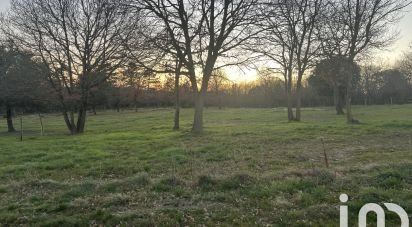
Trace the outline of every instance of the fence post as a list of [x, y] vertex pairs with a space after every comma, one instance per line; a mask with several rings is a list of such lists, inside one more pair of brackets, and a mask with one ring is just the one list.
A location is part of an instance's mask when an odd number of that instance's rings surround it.
[[44, 132], [43, 119], [42, 121], [43, 117], [40, 113], [39, 115], [40, 122], [41, 128], [41, 136], [45, 135], [44, 134]]

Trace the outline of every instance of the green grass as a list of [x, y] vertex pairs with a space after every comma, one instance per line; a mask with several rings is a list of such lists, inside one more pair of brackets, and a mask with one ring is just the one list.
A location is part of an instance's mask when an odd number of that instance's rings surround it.
[[[379, 203], [391, 201], [400, 205], [412, 215], [412, 105], [392, 106], [354, 107], [355, 117], [363, 123], [356, 125], [346, 125], [343, 117], [335, 115], [332, 108], [318, 108], [304, 109], [302, 123], [287, 123], [285, 109], [205, 109], [205, 133], [201, 136], [191, 136], [190, 129], [193, 111], [189, 109], [182, 110], [182, 131], [172, 131], [173, 109], [142, 109], [138, 113], [127, 111], [118, 113], [109, 111], [88, 116], [85, 135], [69, 136], [61, 115], [45, 115], [46, 136], [39, 136], [39, 119], [36, 115], [24, 117], [24, 142], [19, 142], [17, 134], [7, 134], [4, 119], [0, 123], [0, 225], [69, 226], [116, 226], [195, 226], [203, 224], [207, 226], [266, 226], [339, 226], [339, 195], [346, 192], [349, 196], [350, 226], [357, 224], [357, 212], [366, 203], [374, 202]], [[387, 226], [399, 226], [399, 220], [395, 215], [387, 213]], [[324, 166], [322, 139], [328, 154], [330, 169]]]

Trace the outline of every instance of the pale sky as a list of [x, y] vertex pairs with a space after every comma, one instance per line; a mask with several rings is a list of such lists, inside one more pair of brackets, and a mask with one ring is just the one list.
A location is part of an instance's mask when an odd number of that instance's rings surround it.
[[396, 61], [397, 58], [401, 57], [402, 53], [406, 51], [408, 51], [408, 49], [412, 44], [412, 5], [411, 5], [405, 10], [408, 11], [404, 13], [404, 16], [398, 25], [396, 29], [400, 32], [398, 39], [392, 46], [388, 48], [389, 50], [382, 53], [381, 53], [383, 58], [385, 58], [390, 61]]
[[9, 0], [0, 0], [0, 11], [4, 11], [9, 5]]
[[[398, 39], [394, 44], [385, 51], [381, 51], [375, 54], [377, 57], [383, 60], [389, 64], [393, 63], [402, 56], [403, 52], [407, 51], [409, 47], [412, 43], [412, 5], [405, 10], [407, 11], [404, 15], [403, 19], [400, 22], [396, 29], [400, 32]], [[233, 80], [251, 80], [255, 79], [256, 73], [252, 70], [245, 70], [245, 73], [238, 70], [233, 69], [228, 71], [229, 77]], [[9, 6], [9, 0], [0, 0], [0, 12], [5, 11]]]

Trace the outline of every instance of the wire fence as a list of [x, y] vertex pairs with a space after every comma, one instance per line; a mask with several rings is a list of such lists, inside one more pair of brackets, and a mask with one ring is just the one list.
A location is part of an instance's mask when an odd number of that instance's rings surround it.
[[7, 120], [4, 116], [0, 121], [0, 137], [15, 137], [16, 140], [23, 141], [26, 139], [31, 139], [35, 137], [44, 137], [50, 135], [60, 135], [69, 134], [64, 125], [64, 122], [61, 115], [55, 114], [31, 114], [29, 115], [17, 115], [13, 116], [13, 122], [14, 132], [7, 132], [9, 131], [7, 123]]

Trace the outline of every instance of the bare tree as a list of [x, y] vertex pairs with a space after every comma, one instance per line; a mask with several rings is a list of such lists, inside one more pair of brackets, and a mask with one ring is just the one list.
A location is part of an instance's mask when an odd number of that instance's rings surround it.
[[410, 48], [408, 51], [409, 52], [404, 53], [403, 57], [397, 62], [397, 66], [408, 78], [409, 83], [412, 87], [412, 52]]
[[[164, 28], [156, 26], [156, 23], [152, 24], [153, 22], [149, 16], [148, 18], [141, 18], [138, 28], [137, 26], [133, 31], [133, 36], [125, 42], [128, 53], [128, 58], [134, 62], [136, 69], [157, 74], [173, 74], [175, 83], [174, 82], [175, 101], [174, 130], [178, 130], [180, 127], [180, 90], [179, 92], [180, 84], [180, 78], [182, 74], [188, 75], [184, 71], [184, 66], [181, 60], [179, 59], [170, 39], [168, 33]], [[128, 13], [130, 13], [131, 17], [138, 17], [141, 13], [141, 7], [133, 7], [128, 9]], [[127, 7], [134, 4], [127, 0], [123, 2], [123, 6]]]
[[[316, 31], [320, 16], [320, 11], [323, 6], [323, 0], [278, 0], [276, 1], [267, 1], [261, 5], [261, 12], [262, 20], [259, 21], [258, 26], [262, 28], [263, 32], [256, 37], [256, 41], [253, 45], [249, 45], [249, 49], [261, 55], [272, 68], [277, 69], [277, 72], [283, 75], [284, 79], [288, 106], [288, 121], [301, 121], [301, 100], [302, 80], [307, 69], [313, 66], [316, 55], [319, 48], [319, 43], [315, 41], [317, 40]], [[293, 103], [294, 89], [296, 92], [296, 104]], [[293, 106], [296, 106], [296, 116], [294, 115]], [[296, 84], [296, 90], [292, 87]], [[296, 82], [293, 82], [296, 75]]]
[[137, 66], [137, 64], [131, 61], [126, 65], [123, 68], [121, 73], [122, 77], [120, 79], [124, 84], [132, 89], [132, 99], [135, 111], [137, 112], [138, 110], [138, 103], [139, 97], [143, 89], [148, 86], [151, 72], [147, 70], [145, 70]]
[[0, 103], [4, 103], [6, 108], [6, 114], [5, 116], [7, 123], [8, 132], [16, 132], [13, 124], [13, 120], [12, 107], [10, 103], [10, 96], [15, 92], [10, 92], [11, 88], [18, 84], [10, 84], [11, 79], [9, 75], [10, 75], [9, 68], [12, 67], [15, 56], [14, 52], [12, 48], [1, 45], [0, 48], [0, 94], [1, 96]]
[[195, 111], [192, 132], [200, 134], [203, 130], [203, 111], [204, 101], [208, 86], [213, 70], [229, 65], [236, 65], [242, 62], [238, 58], [234, 58], [235, 61], [228, 62], [222, 61], [222, 57], [233, 57], [232, 53], [248, 39], [251, 35], [251, 23], [255, 16], [253, 9], [258, 0], [239, 0], [207, 1], [199, 0], [191, 1], [175, 0], [171, 1], [163, 0], [142, 0], [138, 1], [130, 1], [130, 5], [143, 11], [147, 17], [152, 19], [153, 24], [152, 28], [165, 31], [167, 35], [166, 36], [170, 43], [177, 58], [187, 70], [187, 75], [190, 80], [192, 88], [195, 93]]
[[22, 112], [27, 109], [38, 110], [44, 103], [48, 102], [50, 107], [54, 100], [47, 96], [51, 95], [50, 88], [44, 79], [46, 72], [39, 62], [34, 61], [30, 52], [19, 50], [10, 39], [9, 41], [4, 44], [0, 44], [0, 105], [4, 105], [6, 109], [6, 119], [9, 133], [15, 131], [13, 124], [13, 110], [18, 109]]
[[384, 68], [383, 66], [375, 63], [371, 61], [370, 61], [361, 66], [361, 77], [360, 86], [362, 91], [364, 95], [364, 104], [367, 105], [376, 104], [376, 99], [378, 95], [379, 89], [382, 83], [382, 79], [379, 75], [379, 72], [383, 70]]
[[[373, 49], [380, 49], [385, 47], [391, 43], [394, 39], [396, 34], [390, 33], [391, 26], [399, 20], [401, 15], [401, 11], [406, 7], [411, 4], [411, 0], [330, 0], [328, 10], [325, 10], [323, 23], [320, 29], [320, 39], [322, 43], [324, 54], [328, 56], [345, 56], [351, 61], [355, 61], [361, 56], [366, 54]], [[347, 82], [345, 98], [347, 122], [351, 124], [359, 122], [353, 118], [351, 105], [352, 83], [350, 77]], [[352, 75], [347, 76], [352, 77]]]
[[[137, 23], [130, 19], [127, 14], [123, 13], [119, 4], [113, 0], [12, 0], [11, 5], [11, 10], [6, 18], [7, 26], [5, 30], [7, 34], [14, 37], [25, 48], [30, 50], [42, 61], [49, 71], [48, 80], [56, 91], [61, 104], [65, 123], [72, 134], [83, 133], [85, 126], [87, 109], [90, 90], [103, 82], [115, 72], [124, 61], [124, 52], [123, 41], [128, 39], [132, 25]], [[74, 119], [77, 111], [77, 121]]]

